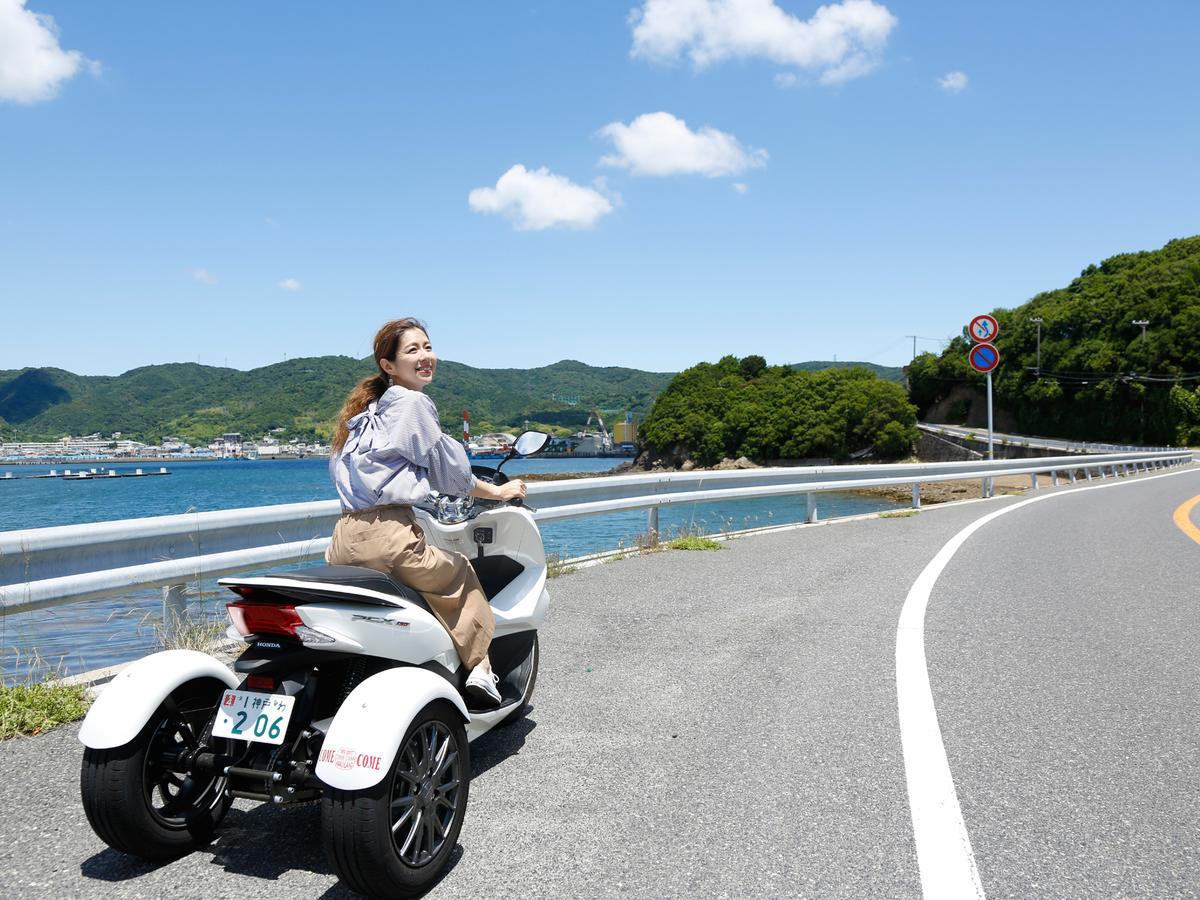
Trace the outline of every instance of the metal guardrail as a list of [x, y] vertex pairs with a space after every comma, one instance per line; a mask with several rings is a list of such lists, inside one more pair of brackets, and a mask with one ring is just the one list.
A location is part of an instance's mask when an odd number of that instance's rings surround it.
[[[322, 558], [340, 509], [338, 501], [322, 501], [13, 531], [0, 533], [0, 615], [162, 586], [166, 624], [186, 610], [186, 584], [247, 570]], [[807, 495], [807, 521], [817, 521], [817, 496], [820, 492], [895, 485], [913, 485], [913, 506], [919, 506], [919, 484], [953, 480], [982, 480], [987, 494], [991, 479], [1006, 475], [1030, 475], [1032, 488], [1037, 489], [1037, 474], [1091, 479], [1192, 462], [1192, 451], [1174, 450], [1031, 459], [914, 464], [829, 466], [638, 474], [531, 483], [527, 497], [538, 521], [546, 522], [648, 508], [648, 529], [658, 532], [658, 508], [670, 504]]]
[[[998, 446], [1092, 454], [1122, 452], [1168, 452], [1174, 448], [1078, 441], [1027, 435], [1017, 435], [994, 432], [994, 443]], [[987, 429], [932, 423], [916, 423], [919, 430], [930, 434], [968, 440], [986, 447]]]

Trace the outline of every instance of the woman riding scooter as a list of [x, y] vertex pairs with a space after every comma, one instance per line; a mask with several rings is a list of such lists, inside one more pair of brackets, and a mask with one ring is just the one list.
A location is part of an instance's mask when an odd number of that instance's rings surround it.
[[362, 381], [347, 397], [335, 431], [330, 469], [344, 512], [336, 525], [326, 557], [329, 564], [361, 566], [379, 570], [421, 593], [448, 631], [462, 663], [471, 670], [464, 687], [478, 701], [498, 705], [501, 700], [488, 655], [495, 622], [490, 604], [467, 557], [428, 545], [412, 514], [411, 504], [425, 499], [432, 489], [449, 494], [466, 494], [485, 499], [506, 501], [526, 496], [525, 484], [517, 478], [498, 486], [475, 479], [462, 444], [441, 432], [436, 406], [422, 391], [433, 381], [437, 361], [424, 324], [412, 317], [386, 322], [375, 336], [372, 353], [380, 372]]

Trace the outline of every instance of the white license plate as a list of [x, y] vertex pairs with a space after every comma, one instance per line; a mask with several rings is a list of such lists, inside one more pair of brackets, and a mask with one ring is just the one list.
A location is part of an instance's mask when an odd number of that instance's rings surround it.
[[291, 696], [234, 690], [226, 690], [219, 705], [212, 733], [216, 736], [272, 744], [282, 744], [295, 699]]

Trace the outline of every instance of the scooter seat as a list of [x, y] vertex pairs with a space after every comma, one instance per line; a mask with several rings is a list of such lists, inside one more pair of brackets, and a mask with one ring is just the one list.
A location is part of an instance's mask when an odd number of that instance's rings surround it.
[[280, 574], [290, 580], [333, 584], [363, 589], [391, 595], [412, 603], [421, 608], [428, 608], [424, 598], [416, 591], [396, 581], [386, 573], [360, 566], [333, 565], [314, 567]]

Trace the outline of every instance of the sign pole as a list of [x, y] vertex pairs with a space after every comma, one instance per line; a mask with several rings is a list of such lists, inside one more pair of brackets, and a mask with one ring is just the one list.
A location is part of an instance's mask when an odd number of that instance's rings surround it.
[[[988, 455], [989, 461], [994, 460], [993, 406], [992, 375], [990, 371], [986, 373], [987, 389], [987, 413], [988, 435]], [[991, 477], [988, 480], [988, 496], [990, 497], [994, 495], [993, 483]]]

